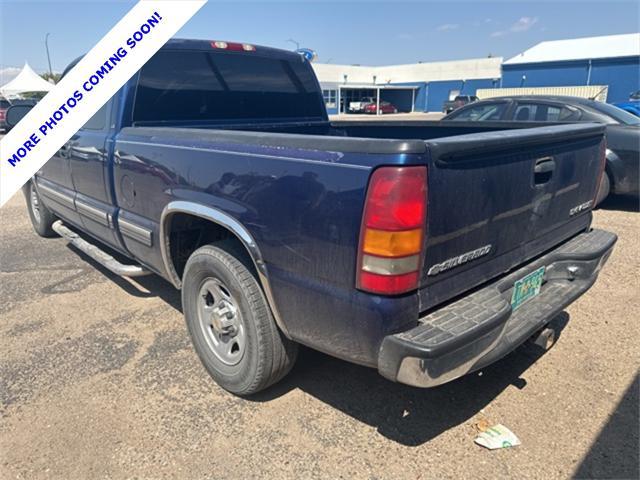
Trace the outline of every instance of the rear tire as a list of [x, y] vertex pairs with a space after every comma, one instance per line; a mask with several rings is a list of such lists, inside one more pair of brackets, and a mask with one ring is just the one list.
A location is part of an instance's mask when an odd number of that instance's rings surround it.
[[606, 199], [610, 192], [611, 184], [610, 179], [606, 171], [602, 174], [601, 182], [599, 188], [595, 206], [597, 206]]
[[297, 356], [298, 345], [285, 337], [276, 325], [263, 293], [255, 277], [242, 262], [228, 252], [214, 245], [206, 245], [196, 250], [187, 261], [183, 277], [182, 304], [186, 322], [194, 346], [201, 361], [213, 379], [224, 389], [237, 395], [246, 396], [265, 389], [283, 378], [291, 369]]
[[25, 186], [24, 191], [30, 219], [35, 232], [40, 236], [46, 238], [50, 238], [58, 236], [52, 228], [53, 224], [57, 219], [53, 213], [43, 204], [35, 187], [34, 183], [31, 181]]

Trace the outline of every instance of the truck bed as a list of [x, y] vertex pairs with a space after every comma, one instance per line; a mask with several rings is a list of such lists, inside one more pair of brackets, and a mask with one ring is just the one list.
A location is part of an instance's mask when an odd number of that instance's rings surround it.
[[[139, 199], [136, 215], [123, 210], [122, 218], [133, 223], [146, 223], [152, 231], [158, 231], [164, 205], [177, 200], [197, 202], [227, 211], [245, 225], [260, 246], [279, 307], [301, 342], [360, 363], [375, 364], [377, 345], [371, 338], [408, 328], [422, 313], [523, 264], [589, 227], [591, 218], [588, 209], [570, 217], [571, 209], [590, 201], [595, 194], [604, 126], [588, 124], [551, 126], [532, 129], [508, 128], [498, 131], [458, 135], [461, 127], [424, 124], [410, 126], [393, 122], [378, 126], [352, 124], [280, 126], [286, 131], [312, 131], [316, 134], [277, 133], [262, 125], [257, 132], [215, 128], [126, 127], [117, 135], [115, 147], [121, 165], [115, 178], [116, 198], [122, 197], [121, 177], [127, 175], [144, 191], [164, 192], [164, 198]], [[371, 172], [380, 165], [426, 165], [428, 170], [428, 215], [425, 255], [419, 292], [393, 301], [394, 315], [383, 319], [372, 295], [354, 290], [357, 247], [366, 187]], [[428, 274], [433, 266], [488, 245], [491, 253], [435, 275]], [[126, 249], [157, 271], [163, 272], [162, 257], [130, 240]], [[534, 185], [536, 160], [555, 158], [554, 174], [541, 185]], [[345, 321], [340, 309], [359, 313]]]

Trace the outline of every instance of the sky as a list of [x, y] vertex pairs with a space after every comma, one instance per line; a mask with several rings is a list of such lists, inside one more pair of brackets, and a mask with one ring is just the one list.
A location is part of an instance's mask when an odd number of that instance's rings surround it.
[[[382, 65], [501, 56], [507, 59], [542, 41], [590, 36], [640, 32], [640, 3], [636, 0], [577, 0], [565, 1], [541, 0], [530, 2], [517, 0], [489, 1], [354, 1], [332, 2], [326, 1], [252, 2], [244, 1], [224, 2], [212, 0], [178, 32], [178, 37], [238, 41], [292, 50], [297, 45], [313, 49], [318, 53], [318, 62], [340, 64]], [[70, 61], [90, 49], [136, 3], [131, 1], [58, 1], [0, 0], [0, 84], [6, 83], [26, 61], [40, 74], [48, 70], [44, 36], [49, 33], [49, 46], [53, 72], [61, 72]]]

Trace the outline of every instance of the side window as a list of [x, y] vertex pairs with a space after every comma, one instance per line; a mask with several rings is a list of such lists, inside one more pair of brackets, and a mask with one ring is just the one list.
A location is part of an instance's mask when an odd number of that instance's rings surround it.
[[560, 120], [560, 117], [562, 109], [560, 107], [549, 106], [547, 109], [546, 115], [544, 119], [544, 120], [549, 121], [556, 122]]
[[337, 91], [335, 90], [324, 90], [322, 91], [324, 100], [327, 108], [335, 108], [336, 106]]
[[109, 110], [110, 101], [109, 101], [95, 113], [81, 129], [82, 130], [104, 130], [106, 126], [107, 122], [107, 113]]
[[536, 115], [544, 109], [544, 106], [533, 104], [518, 104], [514, 114], [514, 121], [520, 121], [527, 122], [536, 120]]
[[462, 109], [451, 114], [450, 120], [463, 121], [497, 121], [501, 120], [507, 105], [506, 103], [490, 103], [488, 104], [476, 105]]
[[515, 111], [514, 116], [514, 121], [557, 122], [578, 120], [580, 117], [580, 111], [569, 107], [543, 104], [523, 103], [519, 103]]
[[578, 121], [581, 117], [581, 112], [576, 109], [568, 107], [563, 107], [560, 112], [559, 117], [559, 121]]

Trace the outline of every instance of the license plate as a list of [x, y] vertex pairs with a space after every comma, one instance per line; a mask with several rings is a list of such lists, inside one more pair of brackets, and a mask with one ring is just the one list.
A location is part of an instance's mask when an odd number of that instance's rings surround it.
[[540, 293], [541, 288], [545, 271], [545, 267], [543, 266], [527, 275], [521, 279], [516, 281], [514, 284], [513, 292], [511, 301], [512, 309], [514, 310], [518, 308], [523, 304], [536, 296]]

